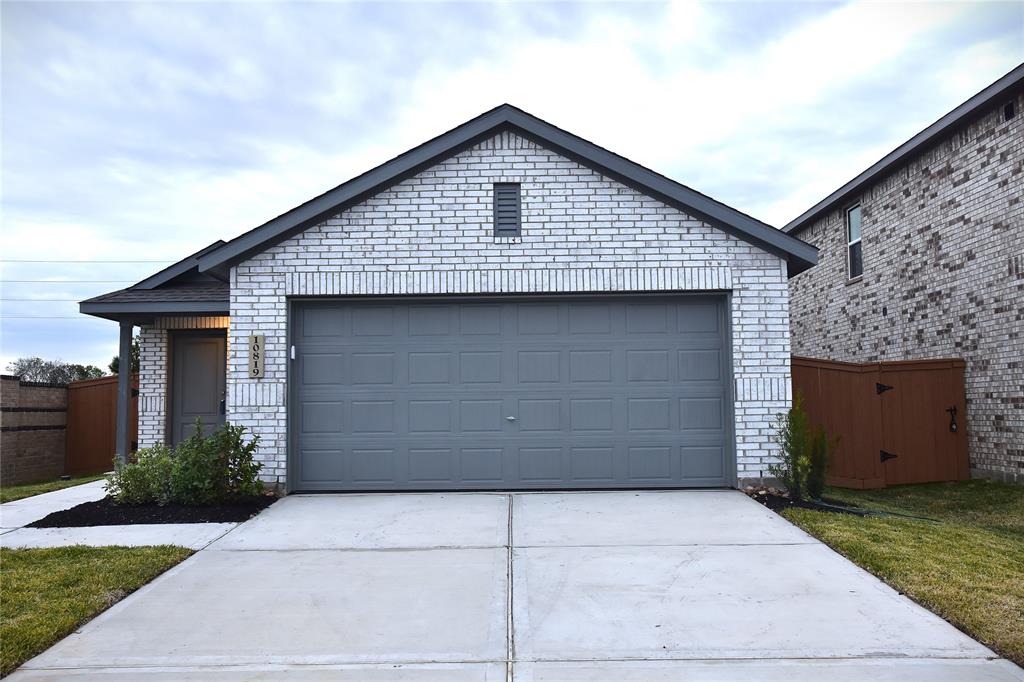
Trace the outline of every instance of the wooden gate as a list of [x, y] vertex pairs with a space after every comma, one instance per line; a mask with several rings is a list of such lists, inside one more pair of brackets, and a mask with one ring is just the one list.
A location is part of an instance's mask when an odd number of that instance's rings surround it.
[[[65, 472], [71, 475], [85, 475], [110, 471], [116, 450], [116, 425], [118, 380], [116, 376], [73, 382], [68, 385]], [[130, 408], [130, 439], [133, 445], [137, 441], [138, 419], [137, 400], [138, 375], [133, 375], [132, 380], [132, 398]]]
[[839, 439], [828, 470], [828, 484], [854, 488], [880, 488], [888, 485], [937, 481], [962, 480], [969, 478], [964, 389], [964, 360], [953, 359], [901, 361], [863, 364], [792, 357], [793, 390], [801, 392], [811, 424], [823, 426], [831, 437]]

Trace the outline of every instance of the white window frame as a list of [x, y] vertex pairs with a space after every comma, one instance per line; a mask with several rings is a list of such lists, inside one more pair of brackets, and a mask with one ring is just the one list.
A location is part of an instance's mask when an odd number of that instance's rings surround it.
[[[846, 244], [846, 256], [848, 279], [852, 281], [859, 279], [863, 276], [864, 266], [863, 233], [863, 215], [860, 202], [848, 206], [845, 210], [844, 217]], [[851, 225], [850, 216], [854, 209], [858, 211], [860, 216], [859, 231], [860, 233], [856, 239], [851, 239]], [[852, 256], [853, 245], [861, 244], [860, 257], [860, 265], [861, 271], [856, 274], [853, 273], [852, 268], [853, 261]]]

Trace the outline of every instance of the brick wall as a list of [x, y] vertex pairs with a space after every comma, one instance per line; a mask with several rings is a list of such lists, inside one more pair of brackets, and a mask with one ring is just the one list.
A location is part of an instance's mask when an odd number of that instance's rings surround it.
[[[262, 437], [261, 456], [268, 481], [286, 482], [286, 302], [288, 296], [372, 294], [449, 294], [549, 292], [731, 291], [732, 352], [736, 375], [735, 427], [740, 477], [758, 476], [775, 454], [770, 438], [772, 417], [787, 408], [790, 401], [788, 295], [785, 261], [514, 134], [503, 132], [232, 268], [230, 354], [228, 374], [228, 416], [232, 422], [244, 424]], [[492, 237], [491, 184], [497, 182], [522, 182], [523, 234], [521, 240]], [[266, 335], [266, 377], [249, 379], [244, 344], [252, 332]]]
[[867, 361], [958, 357], [966, 360], [967, 419], [971, 462], [976, 474], [1024, 482], [1024, 203], [1024, 95], [1016, 95], [1016, 118], [1004, 120], [1002, 103], [925, 154], [866, 189], [861, 197], [864, 273], [861, 281], [847, 281], [844, 207], [837, 208], [797, 235], [820, 248], [819, 265], [790, 280], [794, 354], [844, 361]]
[[207, 329], [228, 329], [230, 318], [221, 316], [197, 316], [191, 317], [170, 316], [157, 318], [154, 324], [140, 327], [140, 371], [138, 408], [139, 414], [138, 440], [140, 449], [165, 443], [168, 405], [169, 331], [174, 330]]
[[3, 376], [0, 380], [0, 480], [5, 486], [57, 478], [64, 473], [67, 388], [62, 385], [21, 382], [18, 377]]

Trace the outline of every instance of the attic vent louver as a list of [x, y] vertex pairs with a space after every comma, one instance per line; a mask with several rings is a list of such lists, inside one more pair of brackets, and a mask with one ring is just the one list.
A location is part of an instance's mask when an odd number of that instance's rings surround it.
[[521, 189], [519, 183], [495, 183], [493, 189], [494, 237], [521, 237]]

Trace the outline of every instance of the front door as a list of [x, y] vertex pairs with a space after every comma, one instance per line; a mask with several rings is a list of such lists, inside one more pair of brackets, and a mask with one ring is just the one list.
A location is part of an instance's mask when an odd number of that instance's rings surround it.
[[170, 442], [175, 445], [194, 433], [196, 419], [201, 422], [203, 432], [208, 434], [224, 424], [225, 417], [226, 363], [226, 334], [222, 331], [214, 333], [180, 332], [172, 335]]

